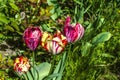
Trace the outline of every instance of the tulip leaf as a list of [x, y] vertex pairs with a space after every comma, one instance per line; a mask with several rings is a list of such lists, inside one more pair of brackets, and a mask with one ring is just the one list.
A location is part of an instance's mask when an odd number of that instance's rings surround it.
[[36, 68], [31, 67], [31, 72], [35, 80], [37, 80], [39, 78], [38, 73], [36, 69]]
[[[60, 60], [53, 73], [53, 74], [58, 73], [59, 73], [59, 72], [61, 65], [61, 60]], [[56, 80], [56, 78], [52, 79], [55, 80]]]
[[58, 64], [53, 73], [59, 73], [59, 76], [53, 79], [54, 80], [61, 80], [62, 76], [62, 73], [65, 67], [66, 54], [65, 52], [62, 58], [62, 60], [60, 60]]
[[39, 73], [38, 72], [39, 76], [39, 80], [41, 80], [48, 75], [51, 67], [51, 64], [50, 64], [46, 62], [45, 62], [41, 64], [36, 67], [36, 69], [37, 69]]
[[44, 80], [51, 80], [55, 78], [53, 77], [57, 77], [61, 74], [57, 73], [54, 73], [50, 75], [45, 78]]
[[65, 52], [62, 59], [61, 68], [59, 74], [60, 72], [60, 76], [58, 76], [57, 80], [61, 80], [63, 71], [65, 67], [65, 64], [66, 60], [65, 62], [67, 53]]
[[28, 80], [33, 80], [33, 78], [30, 72], [28, 70], [26, 74], [28, 78]]
[[92, 45], [92, 44], [89, 43], [89, 42], [85, 42], [87, 43], [83, 46], [82, 45], [81, 52], [82, 56], [86, 56], [87, 54], [88, 52], [89, 54], [90, 49]]
[[29, 80], [28, 79], [26, 74], [21, 75], [23, 76], [25, 80]]
[[93, 45], [97, 45], [99, 43], [104, 42], [109, 40], [111, 36], [111, 33], [109, 32], [103, 32], [99, 34], [93, 38], [92, 43]]

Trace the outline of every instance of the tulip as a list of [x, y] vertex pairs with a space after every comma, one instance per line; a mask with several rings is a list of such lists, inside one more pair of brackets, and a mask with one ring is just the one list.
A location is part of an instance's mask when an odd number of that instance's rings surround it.
[[41, 39], [42, 32], [39, 27], [31, 27], [27, 28], [24, 32], [23, 37], [23, 39], [25, 43], [31, 50], [35, 50], [39, 43], [40, 37]]
[[21, 56], [17, 58], [16, 58], [14, 62], [14, 71], [18, 73], [20, 75], [21, 75], [29, 70], [30, 66], [29, 61], [28, 63], [28, 58]]
[[75, 42], [82, 38], [82, 37], [84, 33], [84, 29], [81, 24], [77, 23], [75, 24], [77, 25], [71, 25], [70, 22], [70, 17], [68, 16], [65, 22], [65, 24], [63, 30], [64, 34], [66, 37], [69, 43], [70, 42]]
[[67, 40], [65, 36], [63, 35], [62, 34], [60, 31], [57, 31], [54, 35], [53, 37], [51, 34], [50, 34], [46, 32], [43, 33], [41, 40], [41, 46], [43, 47], [49, 52], [53, 54], [57, 54], [61, 53], [64, 49], [65, 45], [66, 47], [67, 41]]

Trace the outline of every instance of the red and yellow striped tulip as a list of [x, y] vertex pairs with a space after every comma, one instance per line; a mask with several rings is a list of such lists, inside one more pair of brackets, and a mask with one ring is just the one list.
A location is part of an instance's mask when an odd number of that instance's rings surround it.
[[57, 31], [53, 36], [50, 34], [46, 32], [43, 33], [41, 40], [41, 46], [43, 47], [49, 52], [53, 54], [57, 54], [61, 53], [64, 49], [65, 45], [66, 47], [67, 41], [67, 40], [65, 36], [64, 37], [60, 31]]
[[21, 56], [17, 58], [16, 58], [14, 62], [14, 71], [18, 73], [20, 75], [21, 75], [29, 70], [30, 66], [28, 59], [28, 58]]

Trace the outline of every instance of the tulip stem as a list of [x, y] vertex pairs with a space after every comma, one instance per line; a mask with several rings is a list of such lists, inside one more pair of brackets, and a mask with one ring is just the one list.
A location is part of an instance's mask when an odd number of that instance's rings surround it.
[[36, 80], [34, 79], [35, 77], [35, 69], [34, 71], [35, 67], [35, 52], [33, 50], [33, 79]]
[[66, 61], [69, 61], [70, 57], [69, 53], [70, 54], [71, 54], [71, 50], [72, 44], [70, 44], [68, 50], [67, 54], [66, 55]]

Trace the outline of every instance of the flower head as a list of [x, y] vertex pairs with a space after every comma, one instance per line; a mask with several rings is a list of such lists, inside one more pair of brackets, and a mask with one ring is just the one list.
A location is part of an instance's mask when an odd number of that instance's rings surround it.
[[18, 73], [20, 75], [21, 75], [29, 70], [30, 66], [29, 61], [28, 63], [28, 58], [21, 56], [20, 57], [15, 59], [14, 64], [14, 71]]
[[32, 26], [28, 28], [24, 31], [23, 38], [23, 39], [26, 44], [31, 50], [35, 50], [39, 43], [40, 37], [41, 39], [42, 32], [39, 27], [32, 27]]
[[71, 25], [70, 22], [70, 17], [68, 16], [65, 22], [64, 29], [63, 30], [64, 34], [66, 37], [68, 41], [69, 42], [73, 42], [77, 41], [82, 38], [82, 37], [84, 33], [84, 29], [81, 24], [77, 23], [75, 24], [77, 25]]
[[65, 45], [67, 44], [67, 40], [65, 36], [64, 37], [60, 31], [57, 31], [54, 35], [53, 37], [51, 34], [50, 34], [46, 32], [43, 33], [41, 41], [41, 46], [45, 48], [48, 52], [55, 54], [61, 53], [64, 49]]

